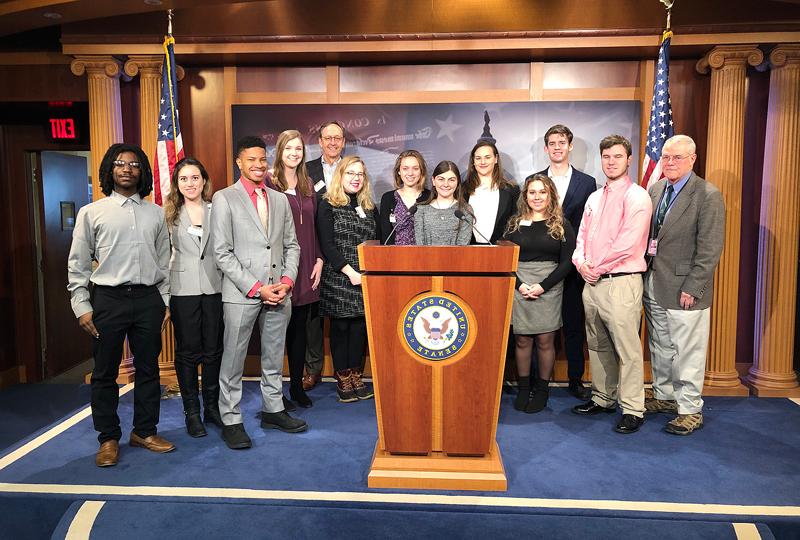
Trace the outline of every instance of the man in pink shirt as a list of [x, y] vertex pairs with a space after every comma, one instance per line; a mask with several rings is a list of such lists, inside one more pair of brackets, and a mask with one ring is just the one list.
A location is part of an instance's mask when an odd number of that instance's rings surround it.
[[587, 284], [582, 295], [586, 317], [586, 329], [592, 379], [592, 400], [571, 409], [581, 416], [615, 412], [618, 401], [623, 414], [614, 431], [625, 434], [637, 432], [643, 422], [644, 407], [643, 358], [639, 330], [641, 318], [643, 286], [642, 275], [646, 269], [645, 253], [653, 204], [646, 190], [633, 183], [628, 176], [632, 151], [630, 141], [619, 135], [610, 135], [600, 142], [602, 168], [606, 178], [605, 186], [591, 195], [587, 201], [576, 241], [576, 247], [572, 260]]

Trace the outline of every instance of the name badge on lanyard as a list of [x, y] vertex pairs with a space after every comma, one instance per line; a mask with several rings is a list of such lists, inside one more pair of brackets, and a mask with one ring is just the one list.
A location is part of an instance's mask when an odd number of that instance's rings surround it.
[[356, 207], [356, 212], [359, 217], [363, 219], [364, 218], [366, 218], [366, 216], [365, 212], [361, 206], [360, 205]]
[[315, 192], [319, 192], [321, 189], [325, 187], [325, 182], [322, 180], [321, 180], [314, 184], [314, 188]]
[[650, 256], [656, 256], [657, 254], [657, 250], [658, 240], [654, 238], [650, 239], [648, 244], [647, 255]]
[[193, 226], [188, 227], [187, 230], [188, 234], [201, 238], [203, 233], [202, 228], [197, 226], [191, 225]]

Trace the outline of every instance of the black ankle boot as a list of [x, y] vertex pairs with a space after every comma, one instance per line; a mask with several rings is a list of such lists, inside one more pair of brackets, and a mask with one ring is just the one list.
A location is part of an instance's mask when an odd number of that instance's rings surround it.
[[187, 431], [190, 436], [195, 438], [207, 436], [207, 432], [202, 422], [199, 411], [192, 412], [185, 412], [185, 422]]
[[312, 401], [305, 392], [302, 387], [302, 383], [298, 386], [290, 386], [290, 394], [291, 400], [295, 401], [299, 406], [305, 408], [309, 408], [313, 405]]
[[514, 404], [514, 408], [519, 411], [525, 411], [526, 408], [530, 399], [530, 378], [526, 376], [524, 377], [520, 377], [518, 381], [518, 392]]
[[541, 411], [546, 407], [549, 396], [549, 381], [537, 378], [535, 384], [533, 391], [531, 393], [531, 398], [525, 409], [525, 413], [536, 413]]
[[215, 425], [220, 428], [224, 427], [219, 410], [219, 361], [203, 363], [202, 384], [203, 406], [204, 410], [203, 419], [206, 424], [210, 423]]

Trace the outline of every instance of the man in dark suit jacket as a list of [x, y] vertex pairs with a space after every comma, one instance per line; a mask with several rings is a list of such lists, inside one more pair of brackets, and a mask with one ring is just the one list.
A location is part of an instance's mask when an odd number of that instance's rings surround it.
[[[318, 131], [318, 140], [322, 155], [318, 158], [306, 162], [307, 171], [316, 194], [318, 205], [330, 184], [334, 172], [340, 161], [346, 142], [345, 131], [342, 125], [336, 121], [329, 121], [322, 124]], [[307, 345], [306, 354], [306, 373], [303, 378], [303, 390], [310, 390], [320, 381], [324, 361], [323, 344], [323, 323], [315, 306], [309, 313], [306, 328]]]
[[710, 309], [713, 293], [713, 277], [723, 249], [725, 232], [725, 207], [721, 193], [715, 186], [696, 175], [692, 169], [696, 158], [694, 141], [686, 135], [677, 135], [664, 142], [661, 160], [664, 178], [649, 187], [649, 193], [654, 207], [647, 252], [648, 268], [644, 282], [644, 301], [652, 368], [654, 397], [645, 401], [646, 413], [669, 413], [678, 415], [666, 424], [665, 430], [671, 434], [688, 435], [703, 426], [702, 395], [710, 327]]
[[[578, 233], [586, 202], [591, 194], [598, 188], [594, 178], [572, 167], [569, 161], [569, 155], [573, 148], [573, 134], [567, 126], [558, 124], [549, 128], [544, 137], [545, 151], [550, 161], [549, 167], [537, 173], [548, 176], [555, 182], [564, 216]], [[585, 401], [591, 396], [590, 391], [582, 385], [585, 362], [584, 356], [585, 326], [582, 293], [584, 281], [573, 267], [564, 281], [562, 312], [565, 351], [568, 363], [569, 392], [577, 398]]]

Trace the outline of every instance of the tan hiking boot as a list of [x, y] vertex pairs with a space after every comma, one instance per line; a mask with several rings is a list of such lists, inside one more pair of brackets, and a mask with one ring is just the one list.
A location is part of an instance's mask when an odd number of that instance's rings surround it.
[[668, 433], [679, 435], [689, 435], [694, 431], [703, 428], [703, 417], [702, 413], [693, 413], [695, 414], [680, 415], [666, 424], [665, 429]]
[[677, 414], [678, 412], [677, 404], [675, 400], [663, 400], [655, 398], [651, 398], [649, 399], [645, 399], [645, 414], [651, 414], [660, 413]]

